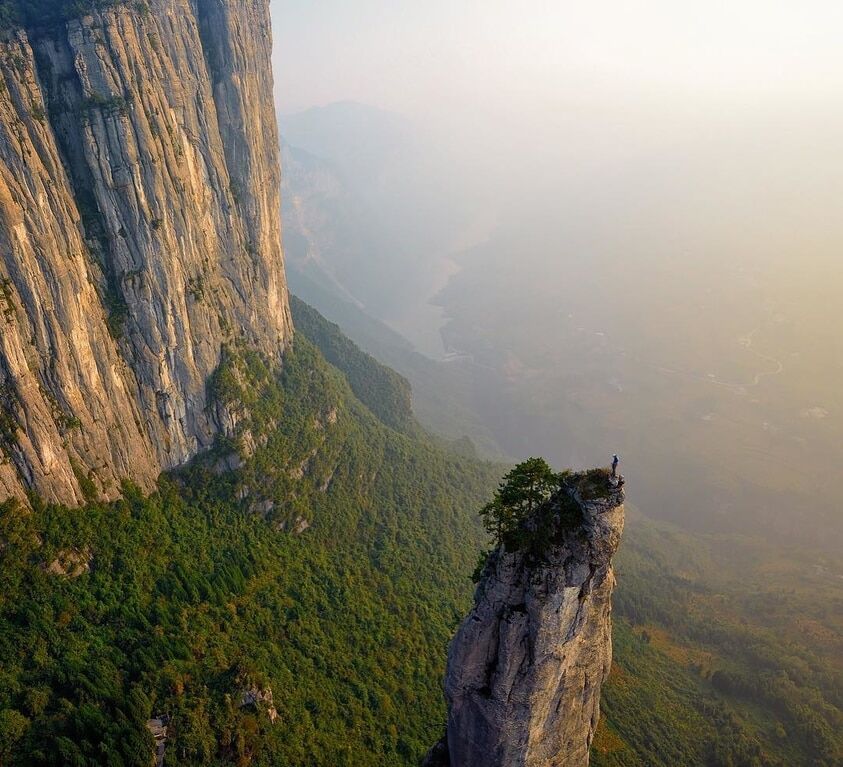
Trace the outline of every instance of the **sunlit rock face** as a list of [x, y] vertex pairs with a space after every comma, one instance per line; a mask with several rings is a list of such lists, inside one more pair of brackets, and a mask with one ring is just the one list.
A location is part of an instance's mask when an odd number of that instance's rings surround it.
[[619, 545], [624, 523], [623, 490], [609, 487], [598, 499], [586, 500], [571, 486], [550, 499], [555, 523], [540, 553], [497, 549], [489, 557], [476, 591], [475, 604], [450, 645], [445, 683], [448, 711], [447, 738], [431, 751], [426, 764], [459, 767], [582, 767], [588, 764], [590, 747], [599, 717], [600, 692], [611, 665], [611, 597], [615, 581], [611, 561]]
[[48, 500], [76, 504], [87, 496], [116, 497], [124, 478], [150, 489], [161, 469], [177, 466], [210, 445], [220, 425], [207, 400], [207, 381], [219, 363], [223, 345], [244, 342], [278, 359], [292, 334], [280, 238], [280, 165], [270, 63], [271, 39], [267, 0], [149, 0], [112, 6], [53, 27], [7, 32], [0, 43], [0, 479], [0, 500], [32, 490]]

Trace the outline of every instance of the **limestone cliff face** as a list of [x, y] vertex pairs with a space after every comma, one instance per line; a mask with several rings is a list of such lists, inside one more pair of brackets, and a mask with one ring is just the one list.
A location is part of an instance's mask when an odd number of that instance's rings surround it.
[[624, 518], [622, 490], [613, 490], [598, 500], [584, 500], [575, 482], [549, 501], [555, 522], [540, 555], [499, 549], [490, 555], [476, 592], [474, 607], [459, 629], [449, 649], [445, 689], [448, 708], [447, 738], [432, 751], [427, 763], [460, 767], [585, 767], [599, 715], [600, 690], [611, 665], [611, 598], [614, 582], [611, 560], [619, 544]]
[[10, 30], [0, 40], [0, 409], [0, 499], [32, 490], [49, 500], [77, 504], [93, 488], [101, 497], [114, 498], [124, 477], [150, 488], [161, 469], [179, 465], [210, 444], [222, 425], [206, 400], [206, 385], [226, 343], [246, 342], [277, 359], [292, 334], [280, 240], [280, 167], [270, 65], [271, 40], [267, 0], [148, 0], [112, 6], [49, 28]]

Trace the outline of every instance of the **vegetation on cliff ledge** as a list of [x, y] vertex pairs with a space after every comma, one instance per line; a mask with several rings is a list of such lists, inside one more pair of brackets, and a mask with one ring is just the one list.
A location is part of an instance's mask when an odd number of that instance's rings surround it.
[[492, 536], [494, 546], [506, 545], [509, 549], [520, 548], [529, 534], [528, 524], [533, 520], [534, 515], [560, 486], [562, 478], [553, 471], [543, 458], [530, 458], [511, 469], [503, 478], [494, 494], [493, 499], [479, 511], [486, 531]]
[[[599, 468], [581, 472], [564, 471], [560, 473], [555, 472], [544, 459], [534, 457], [516, 465], [503, 477], [491, 500], [479, 512], [485, 529], [490, 536], [493, 548], [503, 547], [510, 551], [524, 551], [535, 557], [541, 557], [549, 544], [560, 542], [567, 531], [581, 523], [582, 519], [581, 501], [590, 501], [610, 497], [612, 489], [608, 470]], [[484, 552], [472, 578], [477, 582], [489, 553]]]

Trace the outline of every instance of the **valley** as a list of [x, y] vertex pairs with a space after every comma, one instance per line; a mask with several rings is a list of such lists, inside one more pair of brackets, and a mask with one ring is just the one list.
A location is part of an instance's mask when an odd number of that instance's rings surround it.
[[[824, 153], [841, 132], [804, 104], [786, 114], [814, 120], [809, 142], [777, 110], [683, 88], [654, 97], [611, 76], [611, 62], [578, 45], [591, 8], [546, 6], [533, 14], [494, 4], [306, 4], [261, 0], [0, 0], [0, 766], [5, 767], [420, 767], [839, 767], [843, 762], [843, 490], [837, 480], [843, 432], [843, 343], [836, 311], [843, 270], [826, 201], [837, 182]], [[392, 87], [407, 115], [339, 97]], [[304, 105], [288, 112], [271, 97], [286, 90]]]
[[[840, 758], [839, 719], [841, 582], [822, 573], [840, 572], [839, 486], [834, 481], [841, 408], [839, 392], [827, 383], [836, 379], [843, 354], [834, 326], [828, 267], [799, 272], [775, 261], [728, 259], [709, 252], [679, 268], [670, 253], [635, 254], [633, 270], [618, 253], [560, 255], [554, 261], [532, 243], [546, 236], [520, 232], [485, 240], [456, 258], [460, 268], [434, 300], [448, 318], [442, 332], [447, 362], [419, 353], [372, 303], [358, 307], [337, 297], [317, 272], [299, 272], [295, 245], [290, 250], [290, 284], [371, 353], [402, 372], [413, 384], [414, 407], [424, 425], [454, 440], [467, 434], [482, 454], [510, 460], [539, 452], [561, 466], [592, 466], [617, 449], [630, 482], [628, 506], [634, 509], [618, 559], [615, 668], [604, 694], [605, 714], [591, 757], [595, 765], [832, 765]], [[808, 316], [801, 310], [807, 299], [821, 295]], [[785, 636], [774, 628], [785, 624], [792, 628]]]

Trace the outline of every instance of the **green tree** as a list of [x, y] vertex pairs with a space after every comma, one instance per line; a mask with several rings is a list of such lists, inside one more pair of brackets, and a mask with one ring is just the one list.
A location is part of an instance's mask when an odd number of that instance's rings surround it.
[[481, 509], [480, 513], [485, 528], [493, 537], [497, 546], [503, 543], [511, 545], [516, 542], [522, 525], [541, 504], [545, 502], [559, 485], [559, 475], [555, 473], [543, 458], [531, 458], [514, 467], [502, 480], [492, 500]]
[[13, 709], [3, 709], [0, 713], [0, 765], [6, 764], [16, 743], [23, 738], [29, 724], [29, 720], [17, 711]]

